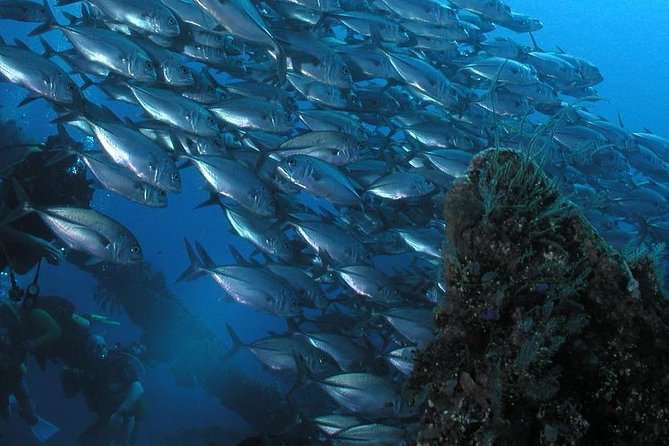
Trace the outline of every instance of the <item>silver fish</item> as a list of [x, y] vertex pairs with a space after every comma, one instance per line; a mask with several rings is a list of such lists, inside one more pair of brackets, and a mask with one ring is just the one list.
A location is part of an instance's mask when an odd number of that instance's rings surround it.
[[276, 370], [282, 370], [297, 371], [296, 356], [300, 358], [310, 372], [316, 375], [327, 373], [332, 373], [338, 370], [335, 361], [324, 352], [312, 346], [299, 337], [291, 336], [279, 336], [261, 339], [255, 341], [249, 344], [243, 344], [230, 325], [226, 324], [228, 332], [233, 342], [233, 352], [237, 349], [242, 348], [246, 348], [264, 364], [271, 369]]
[[[131, 39], [111, 30], [84, 26], [65, 26], [58, 24], [50, 7], [46, 8], [49, 14], [49, 20], [31, 32], [30, 36], [42, 33], [54, 28], [61, 30], [76, 49], [84, 58], [103, 66], [120, 75], [139, 81], [155, 81], [157, 76], [154, 65], [147, 53]], [[48, 1], [44, 4], [48, 6]]]
[[282, 280], [262, 269], [248, 266], [229, 265], [225, 266], [216, 266], [204, 249], [198, 243], [196, 246], [198, 250], [199, 258], [195, 253], [187, 240], [186, 245], [191, 264], [179, 277], [177, 281], [192, 280], [203, 275], [209, 275], [232, 299], [241, 304], [249, 306], [259, 311], [282, 317], [292, 317], [300, 315], [302, 311], [294, 294], [294, 290]]
[[385, 310], [380, 313], [393, 327], [409, 341], [416, 344], [421, 348], [434, 339], [435, 333], [434, 317], [431, 309], [411, 307], [397, 307], [391, 309]]
[[386, 379], [369, 373], [343, 373], [316, 381], [324, 391], [341, 406], [350, 412], [370, 417], [401, 416], [407, 416], [406, 405], [395, 385]]
[[364, 140], [360, 140], [350, 134], [332, 131], [314, 131], [301, 134], [288, 140], [271, 152], [273, 156], [277, 156], [282, 159], [294, 155], [307, 155], [321, 160], [336, 166], [342, 166], [364, 159], [368, 153], [366, 144]]
[[[255, 246], [264, 252], [276, 256], [280, 259], [288, 262], [293, 259], [293, 254], [292, 247], [288, 238], [278, 227], [276, 223], [269, 220], [243, 210], [225, 206], [225, 212], [226, 216], [231, 226], [239, 236], [248, 240]], [[276, 275], [283, 277], [280, 273]]]
[[323, 309], [327, 307], [329, 303], [327, 298], [318, 283], [301, 268], [293, 265], [272, 264], [268, 264], [264, 266], [269, 269], [272, 273], [288, 282], [295, 289], [300, 305], [308, 308]]
[[371, 256], [362, 243], [347, 231], [335, 225], [319, 221], [300, 221], [291, 223], [295, 228], [297, 233], [317, 252], [323, 252], [336, 264], [343, 264], [347, 265], [356, 264], [365, 264], [371, 262]]
[[193, 101], [187, 99], [175, 92], [151, 87], [141, 87], [133, 84], [129, 86], [142, 108], [152, 117], [157, 120], [176, 127], [187, 132], [203, 136], [216, 136], [219, 131], [216, 118], [203, 106]]
[[402, 301], [402, 297], [387, 276], [372, 266], [362, 265], [353, 265], [334, 268], [334, 270], [342, 280], [347, 285], [354, 291], [359, 294], [369, 298], [373, 302], [386, 306], [398, 303]]
[[0, 3], [0, 19], [14, 20], [24, 22], [43, 22], [47, 20], [48, 16], [46, 10], [42, 4], [26, 0], [6, 0]]
[[332, 203], [342, 205], [355, 205], [360, 203], [360, 197], [349, 179], [335, 167], [322, 160], [306, 155], [292, 155], [281, 162], [278, 167], [278, 171], [290, 181], [317, 196], [324, 198]]
[[138, 241], [130, 231], [118, 222], [92, 209], [64, 206], [32, 206], [24, 203], [24, 210], [36, 212], [62, 242], [70, 248], [93, 256], [100, 260], [123, 264], [139, 263], [142, 259], [142, 251]]
[[402, 347], [391, 351], [385, 354], [384, 356], [392, 366], [405, 375], [409, 375], [413, 372], [415, 358], [419, 352], [419, 348], [412, 346]]
[[139, 178], [146, 182], [164, 190], [177, 193], [181, 191], [181, 177], [173, 159], [158, 145], [140, 132], [120, 123], [106, 122], [95, 122], [88, 118], [84, 118], [85, 122], [89, 125], [100, 144], [110, 156], [114, 162], [129, 169]]
[[81, 98], [81, 93], [78, 86], [65, 72], [61, 67], [47, 59], [32, 52], [23, 44], [19, 47], [6, 46], [0, 39], [0, 73], [11, 82], [26, 88], [40, 96], [55, 102], [63, 104], [73, 104]]
[[[144, 0], [140, 1], [128, 0], [90, 0], [95, 7], [100, 9], [111, 21], [127, 24], [132, 28], [140, 31], [144, 33], [167, 37], [177, 37], [180, 33], [180, 28], [179, 23], [175, 16], [170, 9], [165, 6], [158, 0]], [[71, 3], [71, 1], [59, 1], [59, 5]]]
[[435, 191], [436, 187], [434, 183], [429, 179], [419, 174], [411, 172], [397, 172], [381, 177], [367, 188], [367, 192], [378, 197], [394, 200], [419, 197], [423, 196]]
[[80, 156], [89, 169], [104, 188], [123, 196], [135, 202], [153, 207], [166, 207], [168, 203], [166, 192], [148, 183], [142, 181], [131, 171], [109, 160], [105, 160], [102, 156], [80, 151]]
[[191, 160], [200, 173], [217, 193], [233, 200], [249, 211], [265, 216], [273, 216], [276, 211], [276, 203], [271, 190], [251, 171], [236, 161], [215, 156], [196, 156], [190, 155], [186, 157]]
[[214, 18], [224, 29], [239, 38], [253, 43], [271, 47], [276, 47], [271, 31], [254, 5], [248, 0], [233, 0], [229, 1], [211, 0], [195, 0], [195, 2]]
[[229, 100], [210, 108], [211, 112], [227, 123], [242, 129], [255, 130], [260, 130], [273, 133], [284, 134], [290, 133], [294, 127], [291, 116], [281, 105], [253, 98], [239, 98]]
[[373, 424], [364, 424], [350, 427], [339, 431], [332, 435], [333, 446], [357, 446], [361, 445], [388, 446], [395, 446], [404, 444], [409, 434], [405, 428], [375, 423]]

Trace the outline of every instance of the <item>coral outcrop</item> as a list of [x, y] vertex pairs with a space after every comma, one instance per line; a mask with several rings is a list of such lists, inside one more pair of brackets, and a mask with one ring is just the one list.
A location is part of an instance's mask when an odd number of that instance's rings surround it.
[[428, 400], [417, 441], [418, 445], [539, 445], [576, 444], [593, 445], [668, 444], [669, 430], [669, 306], [657, 283], [654, 260], [642, 250], [629, 260], [609, 248], [570, 201], [566, 200], [537, 166], [526, 155], [511, 149], [489, 149], [476, 156], [466, 176], [456, 182], [446, 198], [447, 246], [443, 272], [448, 284], [447, 300], [436, 315], [441, 335], [419, 356], [409, 386], [416, 396]]

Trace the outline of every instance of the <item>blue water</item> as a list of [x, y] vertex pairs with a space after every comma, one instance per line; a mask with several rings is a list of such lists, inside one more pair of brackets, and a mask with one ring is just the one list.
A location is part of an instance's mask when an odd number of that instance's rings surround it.
[[[669, 137], [669, 93], [668, 8], [665, 0], [646, 0], [639, 2], [604, 0], [566, 0], [560, 1], [508, 0], [514, 11], [540, 17], [546, 26], [535, 35], [543, 50], [553, 50], [557, 46], [574, 55], [586, 58], [599, 67], [605, 80], [595, 88], [605, 100], [593, 106], [592, 110], [612, 120], [620, 113], [626, 128], [637, 132], [647, 128], [660, 135]], [[164, 273], [173, 290], [194, 313], [226, 342], [225, 323], [232, 323], [242, 339], [251, 340], [265, 335], [270, 330], [282, 330], [283, 322], [240, 305], [223, 302], [221, 290], [210, 280], [204, 279], [177, 285], [174, 280], [188, 264], [183, 244], [184, 237], [201, 242], [218, 263], [232, 262], [226, 246], [232, 242], [248, 252], [248, 247], [232, 234], [222, 213], [216, 208], [192, 209], [206, 197], [202, 179], [191, 169], [184, 171], [184, 191], [178, 195], [171, 195], [169, 207], [165, 209], [146, 208], [103, 191], [96, 192], [93, 204], [96, 209], [124, 223], [140, 239], [146, 260], [157, 270]], [[145, 385], [150, 415], [141, 427], [140, 445], [154, 445], [159, 434], [212, 425], [243, 427], [245, 422], [201, 389], [185, 389], [175, 384], [166, 366], [148, 370]], [[81, 397], [66, 401], [62, 396], [56, 368], [50, 367], [44, 373], [31, 363], [28, 382], [41, 415], [61, 427], [63, 432], [49, 444], [74, 444], [73, 440], [93, 419]], [[42, 294], [65, 296], [74, 302], [81, 313], [100, 311], [93, 299], [93, 280], [74, 266], [63, 264], [57, 267], [43, 265], [41, 282]], [[19, 109], [14, 106], [26, 94], [20, 88], [4, 83], [0, 85], [3, 119], [14, 118], [27, 128], [37, 142], [55, 131], [44, 122], [55, 115], [40, 101]], [[108, 341], [126, 343], [136, 340], [140, 333], [123, 315], [113, 315], [122, 325], [103, 329]], [[14, 417], [9, 426], [9, 445], [36, 445], [23, 422]], [[267, 379], [258, 362], [245, 351], [236, 360], [247, 373]], [[0, 35], [7, 41], [23, 36], [30, 27], [0, 21]], [[58, 33], [50, 33], [50, 40], [66, 45]], [[516, 40], [530, 44], [529, 37], [516, 34]], [[31, 277], [20, 277], [25, 285]]]

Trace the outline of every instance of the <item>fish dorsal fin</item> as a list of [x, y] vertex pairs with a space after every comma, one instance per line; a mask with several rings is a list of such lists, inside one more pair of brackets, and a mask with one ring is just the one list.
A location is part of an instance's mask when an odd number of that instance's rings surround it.
[[19, 48], [29, 51], [33, 52], [32, 51], [28, 45], [24, 42], [21, 40], [17, 38], [15, 38], [14, 41], [15, 45]]
[[242, 266], [251, 266], [249, 262], [244, 257], [239, 250], [232, 245], [231, 244], [227, 247], [235, 260], [236, 263]]

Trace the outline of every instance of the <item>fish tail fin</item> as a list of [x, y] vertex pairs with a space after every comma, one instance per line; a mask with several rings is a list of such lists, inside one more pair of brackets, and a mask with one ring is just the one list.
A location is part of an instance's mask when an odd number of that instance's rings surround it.
[[8, 224], [34, 211], [34, 210], [30, 202], [28, 194], [25, 189], [16, 178], [12, 178], [12, 185], [19, 204], [16, 208], [3, 217], [0, 223], [4, 224]]
[[269, 50], [270, 57], [275, 59], [276, 63], [277, 69], [276, 75], [277, 79], [276, 85], [280, 87], [286, 83], [287, 77], [287, 58], [282, 48], [277, 44], [273, 49]]
[[54, 435], [60, 431], [58, 427], [47, 421], [37, 416], [37, 423], [31, 426], [30, 428], [33, 435], [39, 442], [45, 442], [51, 438]]
[[235, 260], [236, 263], [243, 266], [248, 266], [250, 265], [249, 261], [246, 260], [239, 250], [232, 245], [230, 244], [228, 247], [230, 252]]
[[58, 53], [49, 43], [43, 36], [39, 36], [39, 39], [41, 44], [44, 49], [43, 57], [50, 59], [50, 58], [58, 55]]
[[177, 278], [177, 282], [188, 281], [193, 280], [200, 277], [204, 274], [202, 261], [198, 258], [194, 251], [192, 246], [188, 240], [185, 237], [184, 240], [190, 263], [187, 269]]
[[44, 23], [39, 25], [28, 34], [29, 37], [37, 36], [60, 26], [61, 26], [56, 19], [53, 7], [48, 0], [44, 0], [43, 2], [45, 10], [47, 14], [47, 18]]
[[234, 330], [230, 325], [226, 323], [226, 329], [231, 340], [233, 344], [228, 353], [224, 357], [224, 359], [229, 359], [235, 356], [240, 349], [240, 348], [244, 347], [244, 344]]
[[202, 264], [207, 268], [215, 267], [215, 263], [211, 257], [205, 249], [200, 243], [196, 241], [195, 243], [196, 249], [200, 259], [201, 259]]
[[80, 87], [81, 91], [84, 91], [89, 88], [96, 85], [95, 81], [92, 80], [87, 74], [83, 73], [79, 73], [79, 74], [83, 81], [83, 85]]
[[290, 399], [296, 392], [305, 387], [313, 381], [311, 377], [310, 378], [310, 373], [305, 361], [305, 358], [297, 352], [293, 350], [293, 355], [297, 371], [297, 378], [294, 384], [288, 392], [286, 398]]

